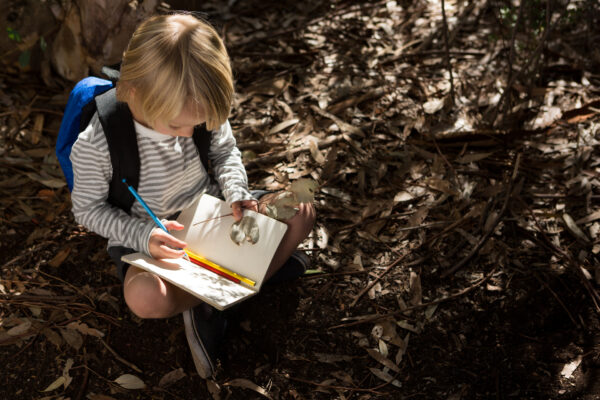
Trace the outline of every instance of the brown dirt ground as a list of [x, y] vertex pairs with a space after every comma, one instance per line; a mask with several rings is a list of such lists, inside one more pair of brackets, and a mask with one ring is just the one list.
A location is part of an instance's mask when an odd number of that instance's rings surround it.
[[[573, 26], [563, 37], [577, 53], [560, 62], [556, 46], [548, 55], [536, 88], [556, 93], [556, 103], [565, 116], [537, 130], [520, 128], [542, 109], [540, 104], [514, 113], [506, 137], [487, 131], [457, 138], [430, 140], [438, 121], [457, 116], [447, 108], [424, 116], [424, 103], [449, 91], [441, 50], [440, 17], [431, 1], [366, 2], [340, 1], [328, 2], [233, 2], [230, 10], [220, 1], [203, 2], [203, 8], [227, 36], [240, 94], [231, 119], [244, 150], [276, 158], [247, 168], [255, 188], [279, 189], [303, 175], [319, 179], [324, 188], [315, 196], [319, 219], [308, 246], [317, 274], [264, 290], [242, 305], [228, 335], [226, 350], [214, 379], [204, 381], [197, 376], [185, 340], [182, 319], [138, 320], [126, 309], [104, 240], [73, 222], [66, 188], [49, 189], [34, 172], [42, 170], [59, 179], [56, 163], [43, 152], [53, 146], [69, 83], [58, 80], [55, 88], [46, 88], [36, 76], [10, 65], [0, 72], [0, 135], [4, 149], [0, 163], [2, 196], [0, 218], [0, 399], [262, 399], [261, 390], [273, 399], [600, 399], [600, 322], [590, 294], [596, 287], [598, 236], [589, 243], [578, 242], [559, 219], [565, 209], [578, 221], [597, 209], [600, 189], [597, 179], [600, 156], [599, 79], [591, 51], [587, 65], [576, 54], [588, 54], [580, 31]], [[505, 69], [510, 34], [497, 22], [501, 2], [473, 2], [456, 34], [454, 66], [458, 92], [472, 101], [476, 87], [489, 102], [497, 92], [495, 74]], [[488, 243], [457, 273], [441, 276], [465, 257], [484, 232], [492, 210], [500, 210], [517, 153], [522, 155], [519, 176], [524, 182]], [[325, 162], [307, 148], [293, 157], [284, 151], [307, 146], [301, 140], [311, 133], [320, 141], [339, 136], [337, 144], [321, 148]], [[400, 257], [406, 257], [352, 307], [351, 303], [374, 276]], [[123, 374], [134, 374], [147, 384], [143, 390], [125, 390], [113, 381]], [[433, 20], [432, 46], [416, 49], [413, 44], [397, 54], [398, 44], [427, 39]], [[42, 391], [63, 374], [70, 359], [69, 384], [48, 392]], [[592, 274], [589, 291], [582, 283], [581, 273], [565, 260], [576, 260]], [[103, 337], [73, 333], [78, 322], [101, 332]], [[400, 312], [408, 304], [425, 303], [455, 295], [437, 305]], [[46, 113], [42, 137], [33, 135], [36, 114]], [[298, 126], [269, 133], [278, 122], [299, 118]], [[355, 324], [361, 317], [394, 313], [389, 319]], [[468, 214], [469, 210], [480, 211], [447, 232], [442, 228]], [[375, 349], [393, 364], [391, 370], [372, 357]], [[471, 197], [455, 194], [467, 190], [454, 182], [474, 183]], [[464, 113], [481, 119], [485, 106], [478, 105]], [[465, 154], [488, 155], [471, 163], [457, 161]], [[398, 387], [375, 376], [386, 371], [397, 380]], [[161, 379], [179, 369], [175, 383], [161, 384]], [[594, 229], [592, 221], [579, 224], [588, 235]], [[573, 85], [559, 92], [556, 83], [562, 79]], [[409, 199], [388, 202], [402, 192], [410, 192]], [[571, 375], [562, 374], [566, 365], [578, 365]], [[551, 242], [572, 257], [561, 258]], [[22, 333], [8, 335], [9, 330], [26, 326]], [[330, 242], [318, 244], [326, 232]], [[590, 24], [600, 19], [591, 12]]]

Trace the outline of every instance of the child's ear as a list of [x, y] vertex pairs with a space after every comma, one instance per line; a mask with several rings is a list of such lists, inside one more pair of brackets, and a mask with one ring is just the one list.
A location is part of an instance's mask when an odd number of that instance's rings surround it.
[[128, 103], [132, 103], [135, 102], [135, 95], [136, 93], [135, 88], [128, 85], [127, 84], [124, 88], [126, 91], [126, 96]]

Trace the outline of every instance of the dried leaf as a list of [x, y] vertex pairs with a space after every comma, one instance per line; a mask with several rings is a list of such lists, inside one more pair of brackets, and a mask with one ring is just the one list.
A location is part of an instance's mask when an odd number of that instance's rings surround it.
[[333, 197], [340, 199], [347, 202], [351, 202], [353, 200], [352, 199], [351, 195], [337, 188], [329, 187], [323, 187], [325, 188], [321, 188], [321, 192]]
[[118, 384], [122, 387], [126, 389], [144, 389], [146, 386], [142, 380], [136, 376], [131, 374], [124, 374], [113, 381]]
[[44, 328], [41, 333], [53, 344], [58, 348], [59, 350], [63, 343], [63, 341], [60, 335], [55, 331], [49, 328]]
[[48, 263], [51, 267], [56, 268], [60, 266], [66, 259], [70, 253], [71, 251], [71, 247], [67, 246], [67, 247], [62, 248]]
[[490, 230], [494, 227], [495, 227], [497, 219], [499, 215], [497, 211], [493, 210], [489, 214], [486, 219], [486, 221], [483, 228], [483, 232], [486, 233], [490, 232]]
[[572, 378], [571, 377], [574, 372], [582, 362], [582, 357], [580, 354], [576, 359], [564, 365], [563, 369], [561, 371], [561, 375], [566, 379]]
[[573, 219], [569, 214], [565, 213], [561, 216], [567, 228], [570, 232], [572, 234], [577, 238], [581, 240], [586, 243], [589, 243], [590, 241], [585, 234], [577, 225]]
[[400, 191], [394, 196], [394, 200], [393, 200], [395, 205], [402, 202], [406, 202], [412, 200], [413, 200], [414, 197], [409, 193], [405, 191]]
[[25, 320], [25, 321], [14, 327], [10, 329], [6, 332], [9, 336], [17, 336], [21, 335], [25, 333], [31, 328], [32, 324], [33, 323], [29, 320]]
[[416, 333], [420, 333], [420, 330], [411, 324], [404, 320], [402, 321], [398, 321], [397, 324], [400, 328], [408, 330], [411, 332]]
[[332, 364], [337, 362], [348, 361], [352, 361], [353, 357], [351, 356], [335, 354], [318, 353], [314, 353], [314, 354], [319, 362], [326, 363], [330, 363]]
[[449, 181], [441, 179], [433, 178], [430, 177], [425, 180], [426, 185], [432, 189], [442, 192], [449, 195], [457, 195], [460, 193], [456, 189], [452, 187], [452, 185]]
[[310, 138], [309, 141], [309, 147], [312, 158], [319, 164], [324, 164], [326, 160], [325, 159], [325, 158], [319, 149], [318, 146], [317, 140], [314, 138]]
[[528, 124], [531, 129], [542, 129], [547, 127], [562, 117], [562, 110], [558, 107], [550, 107], [542, 106], [538, 115], [533, 121]]
[[76, 330], [63, 328], [64, 329], [60, 329], [60, 333], [64, 340], [72, 347], [77, 350], [79, 350], [83, 344], [83, 338], [81, 334], [77, 331]]
[[593, 212], [585, 217], [578, 220], [576, 222], [577, 225], [585, 224], [600, 219], [600, 210], [597, 210]]
[[404, 345], [401, 337], [398, 334], [396, 330], [396, 323], [394, 319], [390, 319], [380, 322], [379, 327], [380, 325], [382, 330], [381, 333], [381, 339], [382, 339], [390, 343], [400, 347]]
[[182, 368], [179, 368], [170, 372], [169, 372], [162, 377], [159, 382], [158, 386], [161, 387], [166, 387], [176, 382], [185, 377], [186, 377], [186, 375]]
[[366, 349], [370, 356], [383, 365], [391, 370], [395, 372], [400, 372], [400, 368], [395, 364], [379, 352], [373, 349]]
[[431, 319], [433, 315], [437, 309], [438, 308], [438, 304], [436, 304], [428, 306], [424, 313], [427, 320], [431, 320]]
[[269, 130], [268, 135], [274, 134], [279, 132], [293, 125], [296, 125], [299, 121], [299, 119], [289, 119], [291, 120], [284, 121], [276, 125], [272, 128]]
[[444, 106], [444, 99], [435, 99], [435, 98], [430, 100], [423, 104], [423, 110], [428, 114], [434, 114], [438, 111], [442, 109]]
[[206, 380], [207, 388], [213, 399], [214, 400], [221, 400], [220, 391], [220, 389], [219, 384], [211, 380]]
[[64, 384], [64, 389], [65, 389], [69, 386], [73, 379], [69, 374], [69, 372], [74, 363], [73, 359], [69, 358], [68, 358], [65, 364], [65, 366], [63, 370], [63, 376], [65, 379], [63, 386]]
[[416, 305], [421, 304], [422, 300], [422, 293], [420, 277], [413, 271], [411, 271], [409, 281], [410, 279], [410, 293], [411, 297], [409, 301], [412, 305]]
[[38, 174], [31, 172], [25, 173], [29, 178], [46, 186], [54, 189], [61, 188], [67, 185], [65, 179], [60, 179], [49, 177], [44, 177]]
[[352, 376], [345, 371], [335, 371], [330, 374], [334, 376], [334, 377], [344, 383], [349, 385], [353, 385], [354, 383]]
[[382, 370], [374, 368], [369, 368], [370, 371], [377, 377], [382, 380], [395, 386], [400, 388], [401, 387], [401, 383], [388, 373]]
[[58, 378], [53, 382], [45, 389], [41, 392], [43, 392], [53, 391], [64, 385], [66, 378], [63, 376], [61, 376]]
[[385, 341], [380, 339], [378, 342], [379, 353], [385, 357], [386, 357], [390, 354], [389, 353], [388, 347]]
[[410, 338], [410, 333], [408, 333], [403, 340], [403, 346], [400, 347], [396, 355], [395, 359], [396, 365], [400, 364], [403, 358], [404, 353], [405, 354], [408, 347], [408, 343]]
[[40, 307], [34, 306], [30, 306], [32, 307], [28, 307], [34, 317], [39, 318], [41, 314], [42, 310]]
[[32, 129], [32, 134], [31, 141], [34, 145], [39, 143], [42, 133], [44, 125], [44, 114], [36, 114], [34, 118], [34, 125]]
[[104, 337], [104, 333], [96, 329], [92, 328], [91, 328], [85, 323], [75, 321], [70, 323], [66, 326], [67, 328], [76, 330], [85, 335], [89, 335], [97, 337]]
[[251, 381], [247, 379], [241, 378], [237, 378], [239, 379], [234, 379], [230, 381], [223, 384], [223, 386], [234, 386], [249, 389], [254, 391], [260, 394], [268, 399], [272, 399], [268, 392], [263, 388], [259, 386]]
[[493, 152], [490, 152], [486, 153], [477, 153], [467, 154], [460, 157], [455, 160], [457, 163], [466, 164], [473, 162], [476, 162], [484, 159], [488, 157], [493, 154], [495, 153]]

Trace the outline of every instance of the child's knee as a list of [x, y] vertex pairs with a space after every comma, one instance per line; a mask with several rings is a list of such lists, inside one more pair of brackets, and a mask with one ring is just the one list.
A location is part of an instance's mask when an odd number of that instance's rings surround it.
[[305, 236], [309, 234], [313, 227], [315, 223], [316, 219], [316, 212], [314, 207], [312, 203], [300, 203], [298, 207], [298, 211], [296, 215], [286, 222], [291, 230], [295, 231], [302, 232]]
[[165, 284], [153, 274], [146, 272], [141, 272], [132, 276], [128, 276], [125, 281], [124, 292], [125, 301], [132, 312], [137, 316], [144, 319], [169, 317], [173, 312], [174, 307], [167, 294]]

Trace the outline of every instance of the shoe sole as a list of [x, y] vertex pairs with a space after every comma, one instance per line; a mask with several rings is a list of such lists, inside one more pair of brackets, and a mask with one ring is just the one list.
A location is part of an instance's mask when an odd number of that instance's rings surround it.
[[196, 325], [194, 322], [193, 312], [191, 309], [183, 312], [183, 316], [186, 336], [195, 366], [199, 376], [205, 379], [213, 375], [215, 368], [196, 330]]

